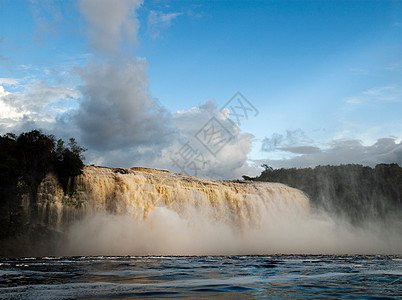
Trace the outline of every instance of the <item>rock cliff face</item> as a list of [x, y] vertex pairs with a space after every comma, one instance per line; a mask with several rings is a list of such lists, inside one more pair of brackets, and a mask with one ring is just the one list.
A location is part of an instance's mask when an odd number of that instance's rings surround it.
[[[63, 231], [70, 225], [88, 215], [96, 213], [106, 213], [116, 215], [128, 215], [138, 222], [145, 220], [156, 208], [165, 208], [176, 213], [182, 218], [191, 222], [194, 210], [212, 223], [222, 223], [241, 230], [257, 227], [264, 218], [276, 219], [290, 214], [305, 215], [310, 211], [308, 198], [300, 191], [278, 183], [244, 182], [218, 181], [197, 178], [190, 176], [174, 174], [166, 171], [140, 168], [120, 169], [86, 166], [82, 175], [76, 177], [73, 184], [74, 189], [65, 195], [54, 174], [48, 174], [39, 187], [37, 205], [37, 222], [42, 225], [55, 230]], [[29, 211], [28, 202], [25, 209]]]

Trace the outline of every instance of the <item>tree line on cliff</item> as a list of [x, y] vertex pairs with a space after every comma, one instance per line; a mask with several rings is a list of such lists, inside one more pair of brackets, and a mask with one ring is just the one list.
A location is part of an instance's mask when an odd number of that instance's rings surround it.
[[49, 172], [55, 173], [65, 192], [69, 190], [69, 179], [82, 173], [83, 165], [84, 167], [82, 153], [86, 150], [79, 146], [72, 137], [67, 144], [62, 139], [58, 139], [53, 135], [47, 135], [38, 130], [22, 133], [18, 136], [12, 133], [8, 133], [0, 136], [0, 239], [14, 236], [20, 233], [25, 227], [27, 218], [24, 214], [22, 207], [22, 195], [28, 195], [30, 200], [30, 205], [31, 213], [35, 214], [38, 186]]
[[318, 166], [314, 168], [305, 168], [275, 169], [265, 164], [262, 165], [264, 169], [260, 175], [254, 178], [243, 176], [243, 178], [247, 180], [271, 182], [278, 182], [302, 190], [309, 196], [312, 206], [337, 215], [349, 220], [354, 224], [360, 224], [368, 221], [397, 219], [402, 217], [402, 168], [397, 164], [378, 164], [373, 168], [356, 164], [351, 164], [335, 166]]

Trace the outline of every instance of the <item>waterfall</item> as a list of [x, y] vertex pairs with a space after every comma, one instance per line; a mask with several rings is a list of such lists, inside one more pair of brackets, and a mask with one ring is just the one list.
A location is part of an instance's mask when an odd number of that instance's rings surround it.
[[75, 177], [73, 189], [65, 195], [54, 174], [48, 174], [39, 187], [37, 207], [38, 222], [45, 226], [65, 233], [66, 240], [60, 253], [66, 255], [188, 255], [298, 253], [387, 253], [396, 253], [402, 249], [400, 234], [384, 236], [378, 228], [366, 230], [351, 227], [341, 220], [334, 220], [324, 213], [311, 211], [308, 198], [303, 192], [279, 183], [231, 181], [219, 181], [204, 179], [157, 170], [141, 168], [122, 169], [86, 166], [82, 175]]
[[166, 171], [140, 168], [124, 169], [118, 169], [90, 166], [86, 166], [83, 174], [74, 179], [74, 188], [72, 193], [65, 195], [54, 174], [48, 174], [39, 187], [38, 192], [38, 206], [40, 222], [44, 225], [62, 231], [65, 226], [74, 223], [85, 215], [103, 212], [118, 215], [128, 215], [138, 221], [145, 219], [158, 208], [163, 208], [173, 211], [183, 218], [189, 219], [194, 209], [212, 222], [220, 222], [245, 231], [249, 228], [258, 227], [263, 217], [276, 218], [285, 214], [309, 214], [309, 199], [300, 191], [278, 183], [218, 181], [197, 178], [190, 176], [174, 174]]

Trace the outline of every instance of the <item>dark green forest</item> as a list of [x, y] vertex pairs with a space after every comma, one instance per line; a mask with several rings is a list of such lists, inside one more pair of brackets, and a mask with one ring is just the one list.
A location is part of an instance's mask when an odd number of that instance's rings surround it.
[[[73, 137], [67, 144], [61, 139], [57, 140], [55, 136], [51, 135], [47, 135], [38, 130], [33, 130], [16, 136], [15, 134], [9, 133], [0, 136], [0, 239], [12, 237], [21, 233], [29, 228], [29, 224], [26, 224], [28, 219], [35, 219], [36, 205], [38, 187], [48, 172], [52, 172], [56, 174], [65, 192], [68, 192], [70, 179], [77, 175], [81, 174], [84, 165], [82, 159], [82, 153], [86, 150], [78, 145]], [[30, 207], [32, 215], [28, 218], [24, 213], [22, 207], [22, 194], [28, 194], [30, 199]]]
[[314, 168], [308, 168], [274, 169], [267, 165], [263, 165], [264, 169], [260, 175], [254, 178], [243, 176], [243, 178], [247, 180], [271, 182], [279, 182], [304, 191], [309, 197], [314, 208], [321, 209], [330, 212], [347, 219], [354, 224], [359, 224], [375, 220], [382, 220], [393, 219], [402, 217], [402, 168], [397, 164], [378, 164], [375, 168], [354, 164], [346, 164], [348, 165], [330, 166], [318, 166]]

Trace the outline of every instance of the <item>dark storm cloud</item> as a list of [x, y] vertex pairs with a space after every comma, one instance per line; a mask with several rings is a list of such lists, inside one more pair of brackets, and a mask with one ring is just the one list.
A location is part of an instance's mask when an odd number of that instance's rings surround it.
[[84, 99], [75, 117], [75, 121], [81, 131], [82, 139], [86, 146], [99, 150], [121, 149], [131, 146], [163, 144], [168, 141], [173, 132], [171, 118], [168, 112], [157, 104], [149, 95], [145, 61], [139, 58], [105, 62], [101, 65], [94, 63], [79, 71], [83, 83], [81, 90]]

